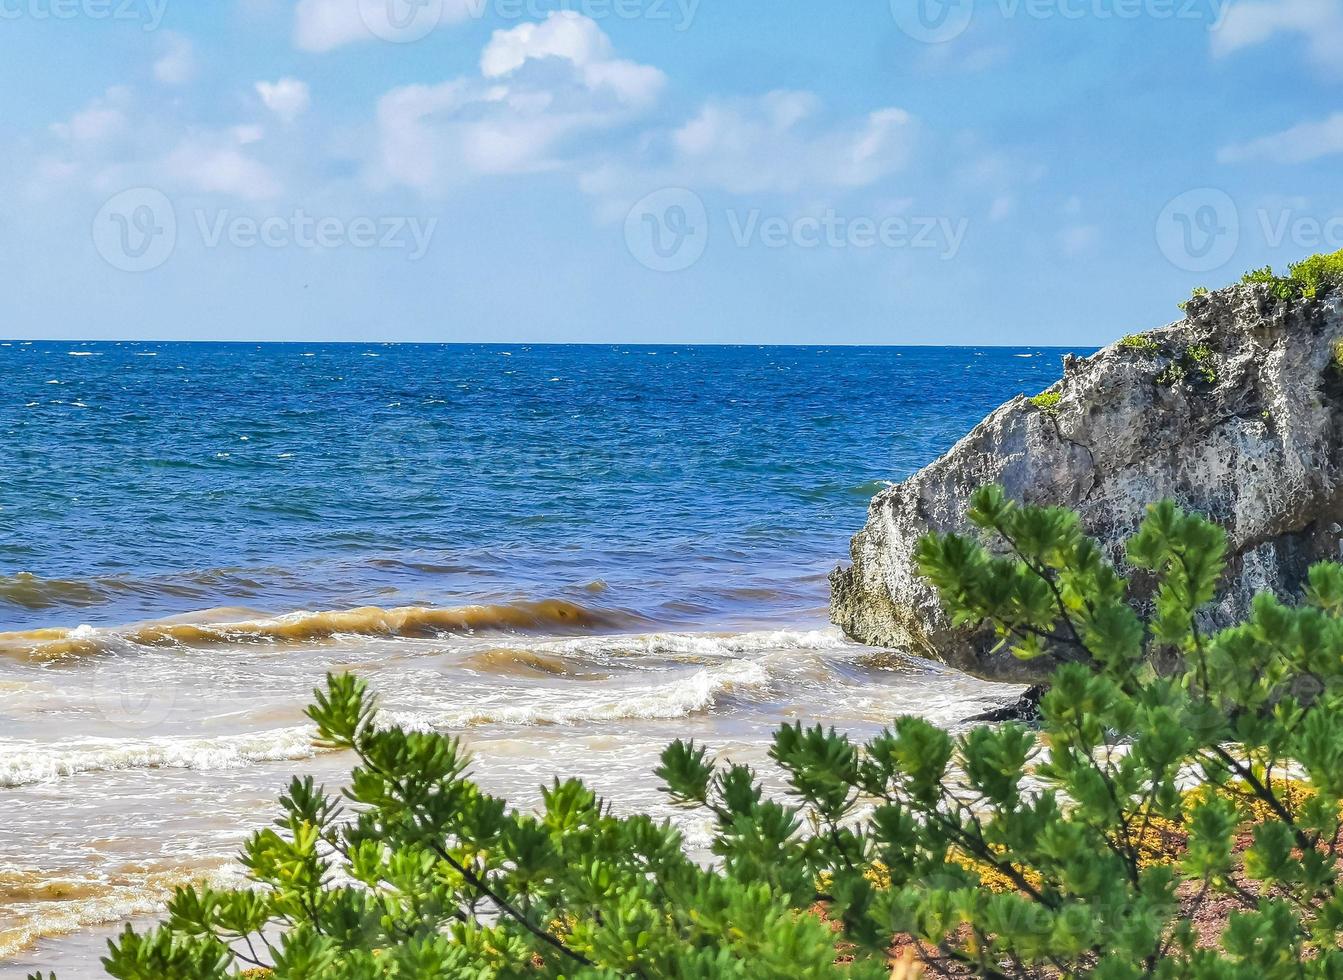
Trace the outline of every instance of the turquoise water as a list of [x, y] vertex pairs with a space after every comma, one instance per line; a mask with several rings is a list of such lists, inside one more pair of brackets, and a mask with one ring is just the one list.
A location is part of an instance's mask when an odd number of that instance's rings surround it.
[[1019, 393], [1033, 394], [1058, 377], [1060, 351], [946, 348], [563, 347], [12, 343], [0, 349], [0, 630], [76, 624], [112, 625], [221, 605], [285, 610], [563, 598], [669, 623], [705, 625], [791, 619], [825, 604], [824, 572], [843, 557], [873, 492], [934, 459], [996, 405]]

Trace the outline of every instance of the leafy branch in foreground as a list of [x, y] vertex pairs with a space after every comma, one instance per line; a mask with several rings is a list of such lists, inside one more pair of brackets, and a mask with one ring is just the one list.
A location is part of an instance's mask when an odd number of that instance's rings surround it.
[[237, 891], [182, 888], [171, 902], [166, 924], [144, 935], [127, 928], [104, 962], [122, 980], [219, 978], [253, 966], [283, 978], [574, 977], [873, 977], [930, 975], [958, 977], [1243, 980], [1343, 977], [1339, 799], [1343, 792], [1343, 567], [1318, 564], [1299, 607], [1260, 595], [1247, 622], [1211, 635], [1198, 620], [1224, 569], [1225, 537], [1219, 529], [1166, 503], [1153, 506], [1126, 555], [1152, 589], [1141, 613], [1130, 600], [1127, 583], [1066, 509], [1015, 506], [995, 487], [976, 492], [968, 515], [983, 536], [935, 535], [921, 543], [917, 559], [957, 623], [990, 626], [1021, 657], [1052, 653], [1064, 661], [1042, 701], [1040, 726], [979, 726], [954, 736], [917, 717], [902, 717], [864, 745], [823, 727], [784, 726], [770, 751], [792, 790], [786, 799], [769, 799], [750, 767], [716, 762], [702, 745], [678, 741], [665, 750], [657, 775], [674, 801], [711, 818], [713, 863], [693, 862], [674, 826], [642, 816], [619, 817], [578, 781], [556, 782], [535, 812], [516, 812], [472, 783], [461, 744], [449, 736], [381, 726], [362, 680], [333, 675], [309, 712], [324, 743], [353, 752], [357, 763], [341, 803], [299, 778], [283, 798], [277, 826], [252, 836], [242, 857], [256, 887]]

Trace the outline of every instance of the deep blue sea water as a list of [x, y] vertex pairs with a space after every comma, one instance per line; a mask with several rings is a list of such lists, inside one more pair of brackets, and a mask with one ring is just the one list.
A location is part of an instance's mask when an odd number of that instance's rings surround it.
[[218, 606], [243, 606], [264, 611], [563, 598], [673, 624], [717, 625], [822, 617], [825, 571], [843, 559], [873, 492], [936, 458], [1001, 401], [1042, 389], [1059, 377], [1061, 351], [1034, 349], [346, 345], [14, 342], [0, 349], [0, 629], [115, 624]]

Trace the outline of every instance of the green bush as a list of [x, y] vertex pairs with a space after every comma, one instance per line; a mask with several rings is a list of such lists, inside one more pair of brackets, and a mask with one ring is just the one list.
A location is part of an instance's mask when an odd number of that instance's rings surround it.
[[1160, 352], [1161, 346], [1155, 338], [1148, 334], [1131, 334], [1123, 337], [1118, 343], [1120, 347], [1142, 353], [1154, 354]]
[[277, 978], [888, 977], [895, 949], [916, 949], [929, 974], [956, 977], [1236, 980], [1343, 978], [1339, 800], [1343, 788], [1343, 566], [1322, 563], [1311, 570], [1304, 602], [1293, 607], [1261, 594], [1246, 622], [1212, 634], [1198, 619], [1225, 568], [1222, 530], [1167, 503], [1154, 506], [1126, 550], [1145, 587], [1142, 603], [1067, 509], [1014, 506], [997, 487], [976, 492], [968, 515], [979, 535], [937, 534], [921, 542], [916, 557], [957, 625], [988, 629], [1021, 658], [1049, 655], [1061, 663], [1040, 705], [1039, 729], [1019, 723], [976, 727], [955, 736], [917, 717], [904, 717], [864, 745], [823, 727], [784, 726], [770, 753], [792, 787], [788, 799], [770, 799], [747, 766], [718, 764], [694, 742], [674, 742], [657, 773], [673, 800], [712, 816], [714, 864], [688, 860], [674, 827], [642, 816], [618, 817], [578, 781], [556, 782], [536, 812], [516, 812], [466, 778], [468, 760], [456, 738], [381, 725], [362, 680], [333, 675], [309, 711], [323, 743], [351, 751], [358, 761], [341, 803], [302, 778], [290, 784], [276, 826], [251, 837], [242, 858], [257, 887], [235, 891], [182, 888], [171, 902], [167, 923], [146, 934], [127, 928], [104, 961], [111, 975], [129, 980], [209, 980], [249, 966], [273, 965]]
[[1343, 250], [1329, 254], [1317, 254], [1290, 266], [1287, 276], [1277, 276], [1270, 266], [1248, 272], [1242, 278], [1242, 282], [1268, 284], [1278, 298], [1286, 301], [1300, 298], [1313, 299], [1322, 296], [1343, 285]]
[[1343, 250], [1328, 255], [1318, 254], [1304, 260], [1289, 267], [1290, 278], [1301, 284], [1301, 295], [1311, 298], [1324, 294], [1343, 285]]
[[1032, 405], [1044, 411], [1056, 411], [1061, 399], [1061, 393], [1057, 391], [1046, 391], [1033, 396], [1029, 400]]
[[[1191, 299], [1207, 296], [1210, 291], [1207, 286], [1198, 286], [1193, 289], [1191, 295]], [[1179, 309], [1183, 312], [1187, 310], [1188, 300], [1178, 304]]]

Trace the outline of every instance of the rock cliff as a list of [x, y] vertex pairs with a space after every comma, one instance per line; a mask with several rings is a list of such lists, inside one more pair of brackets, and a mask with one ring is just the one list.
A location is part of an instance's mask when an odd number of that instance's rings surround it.
[[869, 644], [900, 647], [987, 679], [1030, 682], [1042, 679], [1053, 668], [1047, 659], [1024, 663], [993, 647], [992, 637], [952, 626], [942, 613], [934, 590], [918, 576], [911, 560], [917, 540], [928, 531], [963, 530], [967, 497], [979, 485], [998, 482], [1015, 500], [1072, 507], [1117, 563], [1122, 561], [1122, 544], [1142, 519], [1147, 502], [1169, 498], [1224, 525], [1229, 535], [1229, 568], [1210, 623], [1220, 626], [1244, 614], [1254, 593], [1268, 589], [1287, 598], [1297, 593], [1310, 563], [1339, 556], [1343, 516], [1343, 347], [1343, 304], [1337, 292], [1322, 300], [1280, 301], [1263, 285], [1242, 285], [1191, 299], [1183, 321], [1120, 341], [1085, 359], [1065, 357], [1062, 379], [1039, 398], [1018, 397], [995, 411], [940, 459], [872, 500], [866, 525], [852, 540], [852, 566], [832, 573], [831, 618], [851, 637]]

